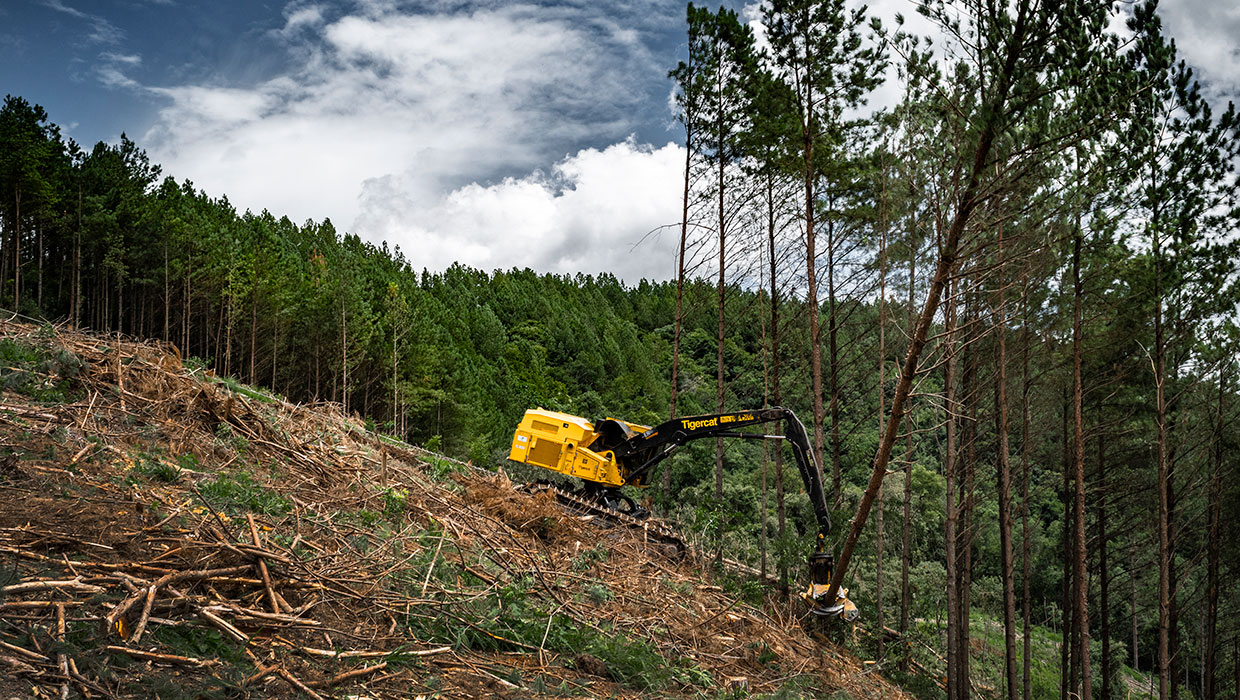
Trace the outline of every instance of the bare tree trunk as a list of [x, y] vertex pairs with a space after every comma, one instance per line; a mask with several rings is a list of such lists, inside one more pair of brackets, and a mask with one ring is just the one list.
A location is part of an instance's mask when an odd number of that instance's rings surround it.
[[1098, 492], [1097, 511], [1100, 595], [1100, 629], [1102, 644], [1101, 670], [1102, 686], [1100, 690], [1101, 700], [1111, 700], [1112, 669], [1111, 658], [1111, 640], [1109, 594], [1110, 573], [1108, 565], [1107, 539], [1109, 535], [1107, 528], [1107, 490], [1105, 456], [1104, 449], [1105, 442], [1100, 434], [1097, 441], [1098, 479]]
[[21, 288], [21, 205], [22, 193], [20, 183], [15, 188], [15, 203], [13, 260], [14, 282], [14, 296], [13, 307], [15, 311], [20, 308]]
[[1080, 275], [1080, 257], [1082, 241], [1082, 233], [1078, 222], [1074, 238], [1073, 265], [1074, 302], [1073, 341], [1073, 396], [1074, 430], [1073, 470], [1074, 478], [1074, 518], [1075, 536], [1074, 540], [1075, 616], [1079, 636], [1076, 643], [1079, 648], [1081, 671], [1081, 698], [1092, 698], [1090, 639], [1088, 608], [1088, 582], [1086, 566], [1086, 543], [1083, 410], [1082, 364], [1083, 342], [1082, 317], [1082, 287]]
[[225, 334], [224, 332], [227, 306], [222, 297], [219, 307], [219, 312], [215, 326], [213, 353], [215, 357], [214, 367], [217, 372], [222, 371], [221, 356], [222, 358], [221, 348]]
[[273, 335], [272, 340], [271, 380], [270, 387], [273, 391], [277, 391], [277, 371], [279, 355], [279, 326], [278, 315], [272, 320], [272, 331]]
[[37, 275], [36, 298], [36, 306], [42, 311], [44, 254], [43, 224], [41, 218], [37, 230]]
[[[885, 422], [884, 408], [885, 396], [885, 337], [886, 303], [885, 297], [886, 283], [886, 265], [885, 190], [882, 195], [883, 211], [882, 216], [884, 220], [880, 225], [880, 279], [878, 328], [879, 332], [878, 373], [878, 428], [881, 432]], [[883, 592], [883, 499], [880, 487], [876, 517], [876, 598], [877, 656], [880, 660], [883, 656], [884, 621]], [[833, 433], [838, 427], [833, 417]]]
[[1167, 456], [1167, 439], [1165, 386], [1165, 352], [1163, 332], [1163, 306], [1161, 294], [1161, 250], [1158, 229], [1155, 225], [1153, 237], [1155, 318], [1155, 345], [1156, 431], [1159, 507], [1158, 527], [1159, 547], [1159, 617], [1158, 656], [1159, 700], [1168, 700], [1171, 692], [1170, 613], [1171, 565], [1169, 472]]
[[341, 296], [341, 323], [342, 353], [341, 378], [341, 401], [344, 412], [347, 416], [349, 409], [348, 363], [347, 358], [348, 347], [347, 340], [347, 320], [343, 293]]
[[966, 681], [960, 688], [960, 700], [965, 700], [970, 696], [971, 686], [967, 681], [971, 678], [971, 611], [972, 547], [974, 532], [977, 425], [977, 388], [976, 383], [977, 349], [977, 327], [976, 292], [970, 294], [966, 304], [966, 322], [971, 329], [964, 348], [961, 393], [962, 409], [968, 414], [961, 428], [964, 476], [960, 495], [962, 510], [963, 527], [960, 531], [960, 541], [958, 555], [961, 559], [959, 583], [959, 602], [963, 624], [958, 628], [959, 670], [960, 677]]
[[234, 310], [233, 297], [230, 291], [227, 297], [222, 310], [226, 318], [225, 328], [224, 357], [224, 374], [227, 376], [232, 376], [231, 369], [231, 335], [235, 320], [234, 317]]
[[1008, 408], [1006, 386], [1006, 318], [1003, 237], [1003, 229], [999, 226], [999, 248], [997, 338], [998, 349], [995, 398], [996, 430], [998, 442], [997, 476], [999, 489], [999, 514], [1002, 578], [1004, 605], [1005, 663], [1008, 699], [1016, 700], [1018, 689], [1016, 670], [1014, 569], [1012, 540], [1011, 501], [1011, 482], [1008, 434]]
[[1030, 424], [1029, 397], [1031, 387], [1029, 369], [1030, 346], [1033, 336], [1029, 328], [1028, 279], [1026, 275], [1022, 288], [1022, 422], [1021, 435], [1022, 505], [1022, 580], [1023, 652], [1022, 684], [1024, 700], [1031, 700], [1031, 667], [1032, 659], [1031, 626], [1031, 545], [1029, 529], [1030, 477]]
[[[780, 372], [779, 319], [778, 311], [779, 299], [777, 279], [776, 252], [776, 227], [772, 175], [767, 173], [768, 235], [770, 278], [771, 385], [772, 405], [781, 406]], [[783, 476], [782, 448], [777, 446], [774, 456], [775, 464], [777, 523], [777, 540], [782, 543], [785, 533], [785, 498]], [[781, 556], [779, 562], [779, 580], [782, 585], [787, 585], [788, 569]], [[773, 428], [778, 431], [779, 426]]]
[[73, 269], [73, 279], [71, 299], [71, 328], [75, 330], [79, 327], [81, 319], [82, 293], [81, 286], [81, 238], [82, 188], [79, 182], [78, 193], [77, 223], [74, 234]]
[[[724, 409], [724, 358], [726, 243], [725, 186], [725, 160], [720, 153], [718, 160], [718, 240], [717, 323], [716, 411], [721, 414]], [[715, 437], [715, 488], [714, 493], [717, 510], [721, 507], [723, 492], [723, 437]], [[718, 546], [715, 553], [718, 560], [722, 555], [723, 513], [720, 509], [717, 524]], [[718, 92], [722, 102], [722, 88]], [[718, 107], [722, 115], [722, 103]], [[723, 136], [721, 127], [720, 134], [721, 143]]]
[[1177, 565], [1175, 554], [1177, 550], [1178, 534], [1176, 527], [1178, 499], [1175, 487], [1175, 479], [1177, 472], [1177, 463], [1174, 449], [1170, 447], [1168, 457], [1168, 479], [1165, 487], [1168, 494], [1169, 511], [1168, 528], [1169, 550], [1169, 647], [1172, 651], [1169, 662], [1170, 700], [1179, 700], [1181, 684], [1177, 681], [1185, 653], [1181, 646], [1179, 618], [1178, 594], [1181, 574], [1177, 572]]
[[[834, 268], [836, 244], [834, 218], [828, 218], [827, 223], [828, 239], [827, 243], [828, 303], [829, 386], [830, 396], [829, 409], [831, 421], [831, 440], [834, 504], [839, 507], [842, 501], [842, 475], [839, 421], [838, 337]], [[834, 197], [828, 195], [828, 211], [833, 214], [834, 210]]]
[[1074, 628], [1075, 616], [1072, 595], [1074, 570], [1070, 554], [1073, 549], [1072, 507], [1069, 495], [1071, 451], [1072, 447], [1069, 429], [1070, 396], [1066, 386], [1062, 410], [1063, 472], [1062, 496], [1064, 512], [1062, 537], [1063, 543], [1063, 557], [1062, 562], [1064, 574], [1061, 589], [1061, 607], [1063, 619], [1061, 642], [1061, 697], [1067, 697], [1069, 693], [1076, 693], [1076, 663], [1074, 639]]
[[[805, 213], [807, 253], [807, 293], [806, 304], [809, 315], [809, 324], [811, 359], [811, 389], [813, 397], [814, 452], [817, 463], [821, 465], [823, 461], [823, 446], [824, 410], [822, 396], [822, 377], [820, 331], [819, 326], [819, 307], [817, 290], [814, 212], [813, 161], [813, 140], [807, 128], [804, 140], [804, 167]], [[828, 601], [835, 593], [829, 591]]]
[[1135, 542], [1131, 547], [1129, 553], [1131, 617], [1132, 631], [1132, 665], [1133, 669], [1139, 669], [1139, 627], [1137, 613], [1137, 579], [1136, 556], [1136, 547]]
[[955, 326], [956, 284], [953, 280], [951, 294], [945, 310], [944, 336], [946, 360], [944, 383], [944, 403], [946, 407], [946, 441], [944, 459], [945, 490], [946, 494], [945, 519], [945, 566], [947, 582], [947, 652], [946, 656], [948, 700], [959, 700], [961, 685], [969, 681], [960, 678], [957, 657], [961, 652], [958, 647], [958, 627], [962, 624], [958, 596], [959, 575], [957, 556], [957, 521], [958, 515], [956, 501], [956, 442], [955, 377], [956, 359], [954, 339]]
[[[775, 250], [775, 189], [772, 175], [769, 171], [766, 175], [766, 241], [769, 255], [771, 295], [771, 405], [779, 406], [782, 399], [780, 394], [779, 331], [779, 285], [776, 281]], [[776, 535], [780, 542], [784, 541], [784, 531], [786, 514], [784, 500], [784, 450], [776, 444], [775, 453], [775, 505], [777, 524]], [[787, 585], [787, 567], [781, 555], [779, 560], [779, 577], [780, 585]], [[777, 423], [772, 429], [779, 431], [781, 427]]]
[[256, 283], [251, 291], [251, 316], [250, 339], [249, 366], [249, 377], [248, 381], [251, 386], [255, 385], [256, 381], [256, 356], [257, 334], [257, 301], [258, 291]]
[[1219, 372], [1218, 402], [1213, 440], [1213, 472], [1211, 476], [1209, 495], [1209, 514], [1207, 554], [1207, 588], [1206, 625], [1204, 651], [1205, 655], [1202, 672], [1205, 682], [1203, 693], [1203, 700], [1213, 700], [1217, 697], [1216, 672], [1218, 603], [1219, 599], [1219, 563], [1221, 544], [1221, 514], [1223, 447], [1225, 383], [1227, 367], [1223, 365]]
[[[913, 431], [912, 402], [910, 401], [905, 413], [905, 425], [906, 435], [904, 459], [905, 463], [903, 505], [901, 581], [901, 593], [900, 632], [902, 640], [908, 633], [910, 610], [910, 596], [909, 567], [911, 554], [911, 473], [913, 462]], [[915, 321], [913, 317], [916, 250], [910, 233], [909, 254], [908, 308], [908, 328], [911, 334]], [[908, 670], [909, 652], [911, 648], [906, 644], [900, 667], [904, 671]]]
[[[768, 549], [766, 519], [768, 511], [768, 468], [770, 453], [770, 440], [762, 440], [762, 461], [760, 473], [760, 501], [759, 524], [760, 568], [760, 580], [766, 581], [768, 567]], [[761, 333], [762, 360], [763, 372], [763, 406], [770, 406], [770, 363], [768, 350], [767, 327], [764, 311], [760, 309], [758, 313]], [[759, 301], [761, 294], [761, 273], [760, 271], [759, 288]]]
[[192, 304], [191, 306], [191, 283], [192, 257], [186, 268], [184, 275], [183, 323], [183, 352], [187, 357], [191, 354], [190, 337]]
[[163, 330], [162, 338], [166, 341], [171, 342], [169, 321], [170, 323], [170, 286], [169, 255], [167, 237], [166, 233], [163, 247], [164, 259], [164, 307]]

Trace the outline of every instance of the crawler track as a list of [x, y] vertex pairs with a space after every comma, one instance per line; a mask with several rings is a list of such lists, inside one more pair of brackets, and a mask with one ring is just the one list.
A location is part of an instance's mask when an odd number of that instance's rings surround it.
[[532, 495], [548, 491], [554, 494], [558, 503], [570, 510], [581, 514], [597, 517], [608, 522], [619, 524], [643, 532], [650, 541], [675, 548], [677, 554], [685, 552], [687, 548], [682, 538], [674, 531], [659, 521], [651, 519], [641, 519], [605, 507], [597, 502], [556, 486], [548, 482], [537, 482], [521, 485], [519, 489]]

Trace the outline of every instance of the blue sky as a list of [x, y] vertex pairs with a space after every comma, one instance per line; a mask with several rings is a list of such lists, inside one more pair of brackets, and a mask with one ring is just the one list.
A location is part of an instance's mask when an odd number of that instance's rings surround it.
[[[683, 52], [684, 4], [678, 0], [564, 0], [535, 2], [358, 0], [354, 1], [6, 0], [0, 6], [0, 90], [43, 105], [67, 135], [88, 146], [99, 140], [114, 142], [124, 130], [176, 179], [189, 179], [214, 196], [226, 195], [240, 209], [267, 210], [299, 220], [329, 218], [341, 229], [401, 247], [414, 266], [439, 269], [457, 260], [485, 269], [518, 265], [551, 272], [612, 271], [629, 281], [673, 274], [673, 234], [643, 238], [649, 230], [678, 220], [683, 138], [668, 106], [671, 84], [665, 76]], [[1240, 4], [1231, 0], [1168, 0], [1164, 19], [1217, 98], [1231, 98], [1240, 86]], [[888, 21], [897, 11], [917, 19], [908, 0], [875, 0], [871, 11]], [[728, 4], [744, 13], [747, 4], [736, 0]]]

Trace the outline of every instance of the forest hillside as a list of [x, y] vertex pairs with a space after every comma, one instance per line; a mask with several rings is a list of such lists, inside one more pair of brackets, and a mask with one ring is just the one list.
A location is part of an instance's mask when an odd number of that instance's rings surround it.
[[[333, 604], [387, 581], [429, 546], [449, 545], [443, 527], [418, 519], [420, 545], [404, 541], [405, 503], [429, 504], [440, 486], [460, 495], [502, 471], [516, 483], [547, 477], [505, 460], [515, 426], [530, 407], [651, 426], [673, 417], [787, 406], [807, 425], [835, 526], [825, 539], [865, 623], [848, 647], [902, 687], [930, 697], [1032, 699], [1033, 693], [1113, 700], [1146, 688], [1161, 700], [1240, 695], [1240, 546], [1226, 526], [1240, 499], [1240, 111], [1182, 59], [1155, 2], [918, 2], [918, 17], [936, 28], [933, 38], [839, 0], [769, 0], [757, 8], [764, 33], [729, 8], [686, 7], [684, 52], [668, 62], [673, 111], [684, 137], [683, 205], [666, 222], [679, 236], [674, 279], [624, 283], [611, 274], [552, 275], [526, 270], [424, 269], [415, 253], [338, 229], [330, 220], [294, 222], [276, 212], [237, 211], [228, 198], [167, 174], [128, 136], [87, 148], [68, 137], [36, 101], [9, 94], [0, 110], [0, 305], [48, 325], [4, 346], [5, 398], [25, 396], [16, 420], [76, 427], [82, 438], [18, 430], [7, 448], [22, 480], [28, 454], [135, 460], [130, 447], [81, 443], [106, 398], [111, 429], [139, 441], [146, 404], [134, 400], [118, 338], [141, 338], [180, 381], [158, 410], [214, 416], [202, 432], [169, 439], [143, 486], [200, 473], [239, 498], [288, 487], [278, 515], [328, 530], [297, 531], [279, 554], [186, 494], [178, 507], [207, 509], [185, 528], [234, 528], [206, 548], [173, 544], [166, 559], [235, 569], [250, 547], [293, 561], [294, 540], [337, 583]], [[650, 488], [628, 494], [677, 527], [698, 550], [756, 570], [778, 590], [795, 584], [816, 530], [815, 513], [778, 441], [695, 441], [659, 467]], [[498, 610], [505, 629], [424, 630], [427, 641], [499, 654], [605, 644], [599, 639], [552, 638], [555, 619], [585, 616], [541, 574], [564, 564], [517, 562], [508, 541], [544, 542], [508, 528], [503, 541], [452, 549], [462, 582], [437, 580], [434, 554], [416, 587]], [[367, 468], [380, 445], [417, 445], [400, 488], [337, 493], [319, 469]], [[182, 590], [218, 618], [209, 595], [124, 569], [125, 604], [165, 620], [163, 590]], [[653, 624], [626, 629], [625, 658], [656, 652], [670, 689], [689, 682]], [[252, 428], [261, 395], [300, 421], [304, 406], [332, 407], [308, 428]], [[54, 380], [78, 363], [115, 374], [115, 389], [82, 395]], [[479, 496], [437, 496], [485, 534]], [[389, 564], [349, 581], [350, 557], [381, 550]], [[397, 621], [331, 638], [394, 634], [402, 621], [384, 603], [366, 609]], [[57, 599], [25, 600], [25, 615], [45, 627]], [[772, 693], [792, 668], [746, 670]], [[267, 589], [248, 582], [251, 600], [228, 599], [255, 618]], [[714, 597], [690, 624], [730, 621]], [[627, 606], [616, 580], [591, 604]], [[533, 576], [509, 578], [475, 565], [476, 556]], [[755, 616], [779, 631], [791, 624], [777, 606]], [[866, 107], [885, 83], [890, 105]], [[455, 484], [412, 480], [428, 469]], [[264, 472], [281, 460], [306, 473]], [[629, 556], [580, 566], [632, 566]], [[135, 517], [116, 494], [98, 497]], [[260, 468], [236, 454], [263, 454]]]
[[332, 404], [296, 405], [183, 363], [172, 347], [7, 321], [0, 330], [7, 361], [0, 433], [7, 452], [0, 466], [0, 549], [6, 562], [0, 597], [0, 693], [13, 696], [144, 697], [354, 696], [359, 697], [703, 697], [731, 688], [759, 697], [841, 693], [854, 698], [901, 698], [902, 692], [865, 668], [852, 653], [806, 635], [794, 605], [767, 605], [763, 590], [644, 538], [641, 530], [607, 526], [562, 510], [549, 496], [518, 493], [507, 478], [373, 432]]

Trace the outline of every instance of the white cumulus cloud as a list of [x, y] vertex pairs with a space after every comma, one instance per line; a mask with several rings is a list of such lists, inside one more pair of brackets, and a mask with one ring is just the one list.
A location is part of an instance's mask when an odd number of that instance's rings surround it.
[[560, 161], [547, 173], [539, 171], [486, 186], [472, 182], [429, 204], [404, 195], [417, 189], [388, 176], [367, 182], [365, 212], [359, 220], [359, 229], [385, 240], [399, 242], [411, 264], [438, 270], [456, 261], [484, 269], [527, 267], [556, 273], [610, 272], [632, 283], [644, 277], [665, 279], [672, 276], [678, 232], [674, 227], [662, 229], [678, 218], [684, 149], [672, 143], [657, 149], [628, 141], [600, 149], [585, 149]]
[[[651, 202], [668, 200], [651, 183], [665, 181], [673, 148], [645, 148], [623, 141], [643, 115], [636, 114], [641, 83], [664, 72], [630, 30], [620, 31], [607, 9], [589, 5], [554, 7], [516, 3], [444, 5], [445, 9], [410, 11], [380, 0], [365, 0], [345, 14], [332, 14], [325, 5], [295, 3], [285, 7], [283, 28], [269, 34], [286, 47], [292, 68], [251, 86], [198, 83], [144, 88], [169, 101], [144, 141], [153, 158], [168, 171], [214, 194], [226, 194], [239, 209], [265, 209], [298, 220], [331, 218], [338, 228], [401, 247], [415, 264], [438, 268], [457, 260], [483, 268], [518, 264], [558, 271], [611, 269], [611, 261], [590, 249], [620, 241], [629, 246], [652, 226], [677, 218], [675, 172], [670, 183], [671, 204], [656, 213]], [[111, 81], [121, 85], [120, 64]]]

